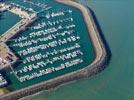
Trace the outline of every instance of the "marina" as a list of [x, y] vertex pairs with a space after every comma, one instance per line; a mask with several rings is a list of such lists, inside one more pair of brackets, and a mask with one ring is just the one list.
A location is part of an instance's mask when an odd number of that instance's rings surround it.
[[133, 11], [134, 7], [134, 1], [132, 0], [75, 0], [82, 4], [87, 6], [93, 10], [96, 16], [103, 33], [107, 42], [108, 43], [112, 53], [112, 59], [110, 60], [110, 64], [108, 64], [106, 69], [101, 73], [89, 79], [83, 80], [81, 80], [77, 82], [62, 86], [57, 89], [56, 89], [51, 92], [44, 91], [37, 94], [33, 96], [27, 97], [29, 98], [24, 98], [24, 100], [38, 100], [36, 99], [43, 100], [94, 100], [134, 100], [134, 77], [133, 79], [134, 74], [133, 69], [134, 71], [134, 57], [134, 52], [133, 54], [134, 48], [133, 44], [134, 38], [133, 40], [134, 32], [133, 27], [134, 19], [133, 21], [134, 15]]
[[[30, 25], [30, 27], [27, 31], [29, 32], [23, 32], [19, 34], [20, 38], [14, 38], [10, 39], [8, 44], [11, 50], [13, 50], [15, 54], [19, 55], [18, 56], [21, 60], [19, 66], [14, 66], [15, 69], [14, 72], [17, 75], [18, 83], [15, 84], [15, 86], [23, 87], [23, 84], [19, 84], [19, 81], [22, 82], [23, 78], [27, 76], [27, 74], [31, 76], [28, 77], [31, 77], [34, 75], [42, 76], [44, 80], [46, 80], [50, 78], [55, 73], [59, 73], [58, 76], [61, 73], [57, 72], [57, 71], [52, 71], [51, 74], [47, 72], [45, 73], [47, 73], [49, 77], [47, 78], [45, 75], [36, 74], [34, 73], [40, 72], [45, 68], [47, 70], [46, 68], [51, 69], [55, 70], [54, 69], [52, 65], [59, 66], [61, 62], [70, 63], [66, 61], [70, 61], [74, 59], [74, 60], [81, 56], [81, 58], [85, 58], [86, 57], [82, 57], [86, 52], [83, 53], [81, 46], [81, 42], [80, 35], [79, 31], [76, 30], [77, 27], [74, 20], [72, 10], [67, 7], [67, 11], [62, 9], [52, 10], [50, 14], [49, 12], [43, 15], [46, 17], [40, 18], [39, 23], [38, 21], [32, 25]], [[75, 48], [71, 50], [67, 51], [67, 49], [76, 44], [80, 47], [79, 48]], [[25, 81], [24, 84], [32, 84], [32, 78], [30, 78], [30, 80], [29, 81]], [[91, 62], [94, 60], [94, 56], [91, 56], [91, 57], [87, 59]], [[87, 52], [89, 52], [93, 55], [93, 50], [92, 48]], [[38, 82], [43, 79], [39, 77], [36, 82]], [[67, 71], [65, 70], [68, 69], [64, 67], [64, 69], [60, 70], [59, 71], [64, 72], [63, 70]], [[79, 69], [78, 64], [76, 64], [74, 70], [78, 67]], [[91, 42], [90, 41], [88, 46], [92, 46]], [[80, 11], [76, 10], [74, 10], [78, 13]], [[84, 67], [83, 65], [84, 63], [79, 64]], [[70, 66], [70, 71], [74, 71], [72, 70]], [[76, 52], [72, 51], [76, 49]], [[42, 24], [42, 23], [46, 23], [46, 27], [45, 24]], [[14, 75], [13, 73], [10, 75]], [[75, 53], [78, 52], [79, 54]], [[88, 31], [87, 34], [88, 36]], [[69, 67], [68, 70], [69, 72]]]
[[39, 84], [46, 81], [52, 80], [61, 76], [61, 77], [70, 73], [74, 73], [80, 71], [88, 66], [88, 67], [92, 69], [92, 66], [96, 66], [96, 63], [101, 63], [105, 57], [105, 51], [102, 44], [99, 39], [91, 19], [84, 16], [89, 16], [87, 9], [79, 4], [72, 1], [64, 1], [59, 0], [55, 1], [55, 0], [50, 1], [48, 0], [44, 1], [40, 0], [36, 1], [34, 0], [30, 1], [26, 0], [21, 1], [17, 0], [10, 0], [4, 3], [12, 7], [8, 10], [22, 18], [20, 22], [19, 22], [1, 36], [1, 46], [4, 47], [5, 51], [9, 52], [13, 58], [11, 62], [2, 56], [1, 57], [1, 61], [4, 59], [7, 63], [6, 67], [1, 70], [5, 73], [8, 78], [9, 82], [8, 86], [6, 86], [7, 90], [12, 92], [19, 90], [27, 89], [27, 87], [34, 87], [34, 85]]

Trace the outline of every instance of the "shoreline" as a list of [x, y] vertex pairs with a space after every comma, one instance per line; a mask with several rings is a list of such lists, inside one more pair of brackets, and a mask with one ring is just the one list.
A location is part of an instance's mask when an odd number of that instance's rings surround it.
[[105, 63], [107, 60], [107, 55], [105, 47], [100, 36], [92, 16], [91, 11], [90, 11], [85, 7], [84, 6], [73, 1], [68, 0], [56, 0], [57, 2], [62, 3], [73, 6], [81, 11], [84, 17], [84, 19], [88, 28], [89, 34], [93, 44], [96, 55], [96, 59], [88, 66], [82, 69], [66, 74], [44, 82], [42, 82], [38, 84], [31, 86], [28, 87], [20, 90], [15, 91], [3, 96], [4, 97], [0, 97], [0, 100], [16, 100], [21, 98], [22, 97], [33, 94], [34, 93], [38, 92], [42, 90], [48, 90], [56, 87], [57, 86], [58, 86], [69, 83], [70, 81], [74, 81], [78, 79], [85, 78], [92, 76], [96, 74], [100, 71], [104, 69], [103, 67]]

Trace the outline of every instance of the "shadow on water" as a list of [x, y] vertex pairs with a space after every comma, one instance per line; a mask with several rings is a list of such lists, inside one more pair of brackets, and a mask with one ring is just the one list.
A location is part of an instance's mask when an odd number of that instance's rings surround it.
[[[4, 77], [5, 80], [6, 78], [7, 84], [3, 86], [2, 87], [7, 87], [10, 83], [11, 85], [11, 83], [10, 79], [5, 75], [8, 73], [4, 72], [6, 71], [0, 70], [0, 75], [1, 73], [2, 77]], [[0, 87], [0, 88], [1, 88], [1, 87]]]
[[110, 49], [110, 47], [107, 42], [103, 32], [100, 25], [98, 20], [94, 12], [91, 8], [87, 7], [90, 11], [94, 21], [97, 29], [101, 38], [103, 43], [106, 50], [107, 56], [106, 60], [104, 64], [105, 65], [102, 69], [103, 71], [104, 67], [105, 69], [108, 64], [109, 64], [112, 57], [112, 53]]

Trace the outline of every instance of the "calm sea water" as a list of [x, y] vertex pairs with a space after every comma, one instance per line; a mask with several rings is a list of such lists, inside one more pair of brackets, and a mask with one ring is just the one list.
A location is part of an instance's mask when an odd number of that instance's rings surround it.
[[[20, 17], [15, 15], [15, 14], [12, 13], [8, 11], [7, 11], [3, 13], [2, 14], [2, 15], [0, 19], [0, 35], [7, 31], [9, 29], [14, 25], [20, 20]], [[12, 19], [12, 20], [11, 21], [11, 19]]]
[[95, 13], [96, 15], [102, 30], [109, 45], [112, 53], [112, 58], [109, 65], [108, 66], [104, 71], [97, 75], [87, 80], [78, 81], [78, 82], [58, 88], [57, 90], [47, 93], [43, 93], [37, 96], [32, 97], [26, 100], [134, 100], [134, 47], [133, 43], [134, 31], [134, 10], [133, 12], [134, 6], [134, 1], [132, 0], [80, 0], [89, 6]]

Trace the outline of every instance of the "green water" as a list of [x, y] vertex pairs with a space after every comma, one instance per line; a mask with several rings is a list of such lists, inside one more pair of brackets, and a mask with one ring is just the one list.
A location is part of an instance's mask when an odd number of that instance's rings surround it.
[[[27, 48], [49, 43], [50, 41], [49, 41], [34, 43], [32, 45], [23, 47], [13, 47], [13, 43], [14, 45], [16, 43], [14, 39], [17, 39], [22, 36], [29, 36], [30, 33], [35, 31], [36, 30], [33, 30], [29, 29], [25, 31], [20, 33], [8, 42], [7, 43], [8, 46], [10, 46], [10, 48], [16, 55], [18, 57], [22, 60], [25, 60], [26, 57], [30, 55], [35, 55], [39, 53], [44, 54], [46, 54], [46, 52], [53, 51], [53, 49], [57, 49], [55, 50], [66, 48], [72, 45], [74, 45], [74, 43], [79, 43], [81, 46], [80, 50], [84, 53], [84, 55], [76, 57], [75, 58], [76, 59], [80, 58], [84, 60], [84, 62], [77, 65], [75, 65], [69, 68], [66, 68], [62, 70], [49, 74], [33, 79], [26, 81], [22, 83], [19, 81], [17, 79], [13, 73], [11, 73], [7, 72], [7, 75], [11, 83], [8, 88], [11, 90], [15, 90], [30, 86], [46, 80], [54, 78], [80, 69], [86, 67], [90, 64], [92, 63], [95, 58], [95, 56], [91, 41], [89, 35], [86, 25], [84, 22], [84, 19], [80, 10], [76, 9], [76, 8], [61, 4], [58, 3], [53, 1], [46, 0], [45, 2], [50, 6], [52, 6], [52, 9], [48, 11], [44, 12], [43, 15], [47, 14], [45, 13], [48, 12], [56, 11], [63, 10], [61, 11], [70, 9], [74, 12], [70, 15], [67, 14], [66, 16], [55, 17], [58, 19], [61, 19], [69, 17], [71, 17], [74, 19], [73, 23], [77, 26], [74, 28], [75, 32], [70, 35], [62, 36], [60, 36], [55, 39], [51, 40], [52, 41], [58, 39], [56, 40], [60, 39], [63, 40], [63, 39], [74, 35], [75, 36], [79, 36], [81, 39], [78, 41], [77, 41], [70, 43], [64, 44], [64, 45], [51, 48], [44, 50], [40, 50], [34, 53], [27, 55], [18, 56], [18, 51], [27, 49]], [[43, 69], [50, 68], [54, 66], [55, 67], [59, 66], [59, 65], [68, 61], [74, 60], [74, 58], [68, 60], [62, 61], [61, 60], [54, 63], [55, 64], [50, 64], [41, 68], [36, 69], [29, 72], [24, 72], [19, 74], [19, 78], [20, 77], [27, 75], [28, 75], [34, 72], [38, 72]], [[25, 64], [21, 62], [21, 63], [15, 66], [15, 65], [13, 66], [16, 71], [17, 69], [17, 71], [24, 68], [22, 67], [28, 66], [35, 63], [35, 64], [41, 61], [45, 61], [49, 58], [50, 60], [52, 57], [53, 56], [39, 60], [37, 60], [34, 62], [27, 63]], [[36, 26], [38, 23], [43, 22], [57, 20], [55, 19], [47, 19], [43, 18], [30, 25], [32, 26]], [[34, 39], [35, 40], [39, 39], [37, 38], [42, 38], [46, 36], [42, 35], [37, 37], [32, 38], [28, 38], [28, 40]], [[36, 31], [44, 30], [49, 28], [53, 26], [47, 26], [45, 27], [40, 29]], [[61, 24], [63, 25], [63, 27], [72, 23], [70, 22], [66, 22]], [[22, 1], [15, 1], [17, 0], [13, 1], [18, 4], [22, 4], [24, 6]], [[65, 28], [59, 31], [57, 32], [60, 32], [69, 31]], [[60, 23], [57, 25], [52, 27], [56, 27], [56, 28], [62, 23]], [[63, 52], [62, 54], [55, 55], [58, 56], [63, 55]], [[34, 8], [36, 6], [33, 6], [33, 10]], [[64, 53], [64, 54], [68, 53], [66, 52]], [[70, 51], [71, 52], [75, 50]], [[39, 0], [41, 1], [43, 0]], [[36, 0], [35, 2], [37, 2]], [[77, 17], [78, 16], [80, 17]], [[23, 42], [24, 44], [24, 41]]]
[[14, 25], [20, 20], [20, 17], [19, 17], [12, 13], [8, 11], [4, 12], [3, 12], [1, 17], [0, 20], [0, 35], [7, 31], [9, 29]]
[[134, 5], [134, 1], [132, 0], [80, 0], [89, 6], [95, 13], [96, 15], [102, 30], [109, 45], [112, 53], [112, 58], [109, 65], [108, 66], [104, 71], [94, 77], [91, 78], [91, 79], [79, 81], [75, 83], [61, 87], [58, 89], [49, 93], [44, 93], [37, 96], [32, 97], [26, 100], [134, 100], [134, 47], [133, 42], [134, 32], [133, 27], [134, 29], [134, 11], [133, 13]]

